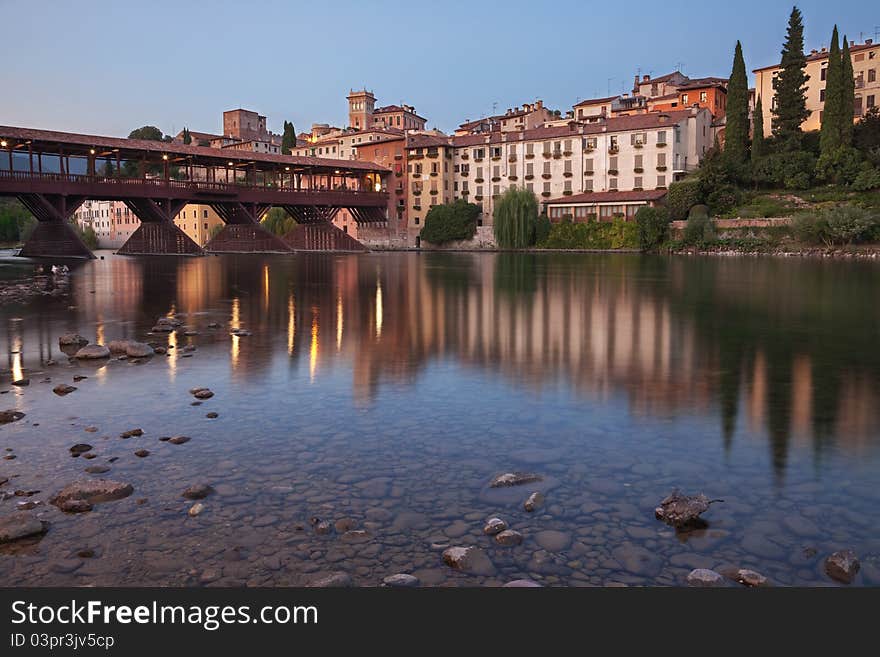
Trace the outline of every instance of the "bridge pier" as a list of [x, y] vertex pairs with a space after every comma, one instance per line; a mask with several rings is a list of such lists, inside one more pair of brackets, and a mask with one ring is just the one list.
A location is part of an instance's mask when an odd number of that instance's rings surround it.
[[18, 195], [18, 200], [39, 220], [36, 227], [19, 254], [22, 257], [69, 257], [93, 259], [95, 257], [89, 248], [84, 244], [75, 230], [69, 223], [70, 218], [83, 201], [85, 197], [51, 194], [26, 193]]
[[204, 255], [202, 248], [173, 223], [173, 219], [186, 205], [187, 201], [175, 200], [156, 201], [148, 198], [126, 200], [124, 204], [140, 219], [141, 224], [116, 253], [123, 255]]
[[330, 251], [365, 252], [369, 250], [360, 242], [335, 226], [329, 223], [298, 224], [282, 238], [290, 249], [296, 251]]
[[281, 238], [271, 233], [260, 224], [260, 218], [270, 206], [258, 203], [246, 204], [238, 202], [212, 203], [213, 208], [226, 224], [217, 235], [210, 239], [205, 246], [205, 251], [213, 253], [252, 253], [257, 252], [280, 253], [288, 253], [291, 249]]

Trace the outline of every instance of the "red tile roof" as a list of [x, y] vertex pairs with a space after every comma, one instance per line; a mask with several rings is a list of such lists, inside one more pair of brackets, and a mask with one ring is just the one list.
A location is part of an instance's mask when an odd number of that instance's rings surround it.
[[593, 204], [623, 202], [654, 201], [658, 201], [667, 195], [667, 190], [648, 190], [646, 191], [615, 191], [586, 193], [553, 199], [544, 203], [548, 205], [573, 204]]
[[[850, 54], [872, 49], [880, 49], [880, 43], [875, 43], [853, 44], [849, 45]], [[808, 53], [806, 57], [807, 62], [825, 59], [829, 57], [830, 52], [826, 50], [825, 52], [819, 51], [815, 53]], [[782, 64], [776, 64], [758, 68], [752, 70], [755, 72], [772, 69], [779, 68]]]
[[406, 149], [424, 147], [429, 147], [450, 146], [450, 137], [438, 135], [424, 134], [412, 134], [407, 136]]
[[604, 104], [612, 101], [618, 98], [620, 96], [617, 95], [603, 98], [586, 99], [575, 104], [574, 107], [578, 107], [582, 106], [598, 104]]

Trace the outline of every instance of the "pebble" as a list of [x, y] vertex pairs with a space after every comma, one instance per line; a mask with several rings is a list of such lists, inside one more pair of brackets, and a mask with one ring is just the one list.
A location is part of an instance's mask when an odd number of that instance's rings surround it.
[[824, 565], [825, 571], [828, 576], [837, 581], [846, 584], [852, 583], [861, 566], [860, 562], [855, 553], [851, 550], [843, 550], [834, 553], [826, 558]]
[[495, 574], [496, 570], [495, 566], [486, 554], [481, 548], [474, 546], [467, 547], [451, 547], [446, 549], [442, 554], [443, 561], [452, 568], [466, 573], [487, 576]]
[[182, 493], [182, 497], [192, 500], [198, 500], [203, 499], [216, 491], [210, 485], [202, 483], [203, 484], [196, 484], [189, 487]]
[[753, 587], [760, 587], [766, 585], [767, 581], [767, 578], [758, 572], [748, 569], [739, 569], [736, 573], [735, 580], [746, 586]]
[[140, 449], [134, 452], [134, 453], [137, 457], [144, 458], [150, 455], [149, 451], [145, 449]]
[[175, 445], [181, 445], [190, 442], [191, 438], [187, 436], [176, 436], [167, 439], [167, 443], [168, 442]]
[[532, 512], [539, 508], [543, 505], [545, 500], [544, 495], [540, 492], [533, 492], [527, 499], [524, 503], [524, 509], [528, 512]]
[[496, 535], [506, 530], [508, 527], [507, 523], [503, 520], [497, 517], [493, 517], [486, 521], [486, 523], [483, 529], [484, 534], [489, 535]]
[[198, 502], [189, 508], [188, 512], [189, 516], [193, 517], [197, 516], [203, 512], [205, 508], [204, 504]]
[[517, 486], [540, 481], [543, 480], [541, 476], [536, 474], [517, 472], [500, 474], [494, 477], [489, 484], [490, 488], [495, 488]]
[[64, 396], [73, 392], [78, 389], [76, 387], [66, 384], [58, 384], [53, 388], [53, 392], [57, 395]]
[[691, 587], [719, 587], [724, 586], [725, 579], [721, 574], [709, 569], [694, 569], [687, 575], [687, 584]]
[[509, 547], [520, 545], [523, 541], [523, 537], [521, 533], [517, 531], [508, 529], [501, 532], [495, 535], [495, 542], [502, 546]]
[[400, 573], [388, 576], [383, 579], [383, 585], [387, 587], [406, 588], [418, 587], [420, 584], [419, 578], [409, 574]]

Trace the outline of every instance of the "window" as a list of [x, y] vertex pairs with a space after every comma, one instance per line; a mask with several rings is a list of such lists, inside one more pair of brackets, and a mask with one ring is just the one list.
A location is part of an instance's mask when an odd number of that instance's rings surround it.
[[610, 138], [610, 149], [612, 150], [616, 150], [619, 148], [619, 144], [618, 137], [617, 135], [612, 135]]
[[534, 167], [533, 163], [530, 162], [526, 164], [526, 176], [533, 176], [534, 174]]
[[208, 223], [204, 223], [204, 230], [207, 231], [208, 229]]
[[701, 93], [700, 91], [700, 102], [705, 103], [707, 102], [708, 98], [708, 94], [706, 91], [702, 91]]
[[592, 192], [593, 190], [593, 179], [589, 179], [584, 182], [584, 187], [585, 191]]
[[643, 155], [640, 154], [635, 156], [634, 168], [637, 169], [642, 169], [643, 167]]
[[664, 175], [658, 175], [657, 178], [657, 187], [665, 187], [666, 185], [666, 176]]
[[534, 144], [530, 142], [526, 144], [526, 155], [533, 155], [534, 153]]
[[631, 145], [638, 145], [636, 144], [644, 145], [647, 141], [647, 135], [644, 133], [631, 133]]
[[609, 190], [613, 191], [617, 191], [618, 187], [618, 182], [616, 178], [610, 178], [609, 181]]
[[821, 81], [826, 81], [827, 75], [827, 64], [822, 66], [820, 77]]
[[502, 148], [500, 147], [492, 147], [491, 150], [491, 155], [493, 158], [496, 157], [501, 157], [502, 155]]
[[203, 212], [203, 216], [204, 218], [208, 218], [208, 210], [204, 210]]
[[571, 180], [569, 179], [568, 179], [564, 181], [564, 191], [570, 193], [572, 190]]
[[546, 162], [544, 164], [543, 173], [546, 177], [551, 175], [551, 166], [550, 162]]
[[493, 196], [497, 196], [500, 195], [500, 185], [493, 185]]
[[618, 168], [618, 156], [614, 156], [609, 158], [609, 170], [612, 171], [616, 171]]
[[820, 102], [824, 102], [826, 97], [826, 91], [825, 89], [821, 89], [820, 92]]
[[590, 158], [585, 160], [584, 165], [584, 171], [592, 174], [594, 170], [593, 160], [594, 159]]
[[597, 138], [593, 137], [588, 137], [583, 140], [583, 147], [586, 149], [595, 149], [597, 146]]
[[657, 166], [660, 167], [665, 167], [666, 165], [666, 153], [658, 153], [657, 156]]
[[866, 105], [868, 109], [875, 107], [875, 96], [873, 95], [868, 95], [866, 101]]
[[546, 181], [543, 185], [543, 193], [547, 195], [551, 194], [550, 193], [551, 183]]
[[528, 191], [533, 193], [534, 191], [534, 187], [533, 183], [529, 182], [525, 186]]
[[683, 105], [687, 105], [689, 101], [689, 94], [682, 94], [681, 99], [681, 101]]
[[551, 154], [551, 150], [552, 146], [550, 142], [544, 142], [543, 145], [543, 153], [547, 155]]
[[637, 189], [641, 189], [643, 184], [643, 178], [640, 176], [636, 176], [634, 179], [634, 188]]
[[868, 69], [867, 74], [867, 79], [869, 83], [875, 82], [876, 80], [876, 69]]
[[564, 173], [569, 174], [573, 173], [572, 172], [572, 161], [570, 160], [565, 160], [564, 163]]
[[473, 149], [472, 154], [474, 159], [476, 160], [484, 158], [485, 154], [485, 149], [481, 148], [477, 149]]

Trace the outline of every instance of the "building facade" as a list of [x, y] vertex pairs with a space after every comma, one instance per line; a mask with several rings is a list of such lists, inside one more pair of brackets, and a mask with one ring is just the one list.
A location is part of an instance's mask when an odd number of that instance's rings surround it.
[[[868, 110], [880, 103], [880, 81], [878, 81], [878, 69], [880, 69], [880, 45], [869, 39], [861, 44], [851, 44], [850, 52], [855, 80], [854, 121], [858, 121]], [[812, 50], [806, 57], [806, 72], [808, 79], [806, 86], [806, 108], [811, 113], [801, 126], [804, 131], [820, 130], [824, 111], [826, 78], [829, 59], [829, 52], [825, 47], [820, 50]], [[782, 69], [778, 64], [754, 70], [756, 95], [761, 98], [764, 115], [763, 120], [765, 136], [770, 136], [772, 131], [773, 112], [776, 106], [775, 81]]]

